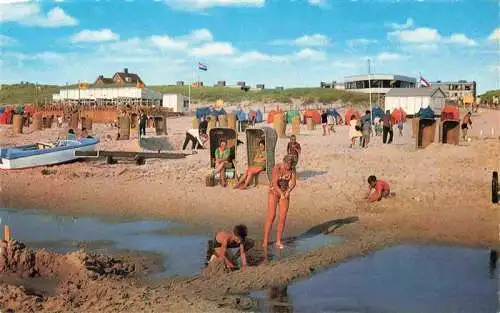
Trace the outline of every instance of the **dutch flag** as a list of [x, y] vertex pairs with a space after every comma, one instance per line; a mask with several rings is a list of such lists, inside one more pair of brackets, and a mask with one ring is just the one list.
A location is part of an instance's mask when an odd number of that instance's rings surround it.
[[424, 77], [420, 76], [420, 85], [426, 87], [431, 87], [431, 83], [427, 80]]
[[207, 71], [208, 70], [207, 65], [200, 63], [198, 63], [198, 69], [203, 71]]

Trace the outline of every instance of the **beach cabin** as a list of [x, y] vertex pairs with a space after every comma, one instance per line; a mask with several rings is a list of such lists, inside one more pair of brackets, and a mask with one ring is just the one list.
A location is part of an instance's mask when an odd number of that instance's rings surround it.
[[402, 109], [411, 117], [415, 115], [422, 108], [430, 107], [436, 116], [439, 116], [445, 104], [446, 96], [444, 92], [439, 88], [391, 88], [385, 96], [385, 110], [390, 110], [391, 112], [396, 109]]

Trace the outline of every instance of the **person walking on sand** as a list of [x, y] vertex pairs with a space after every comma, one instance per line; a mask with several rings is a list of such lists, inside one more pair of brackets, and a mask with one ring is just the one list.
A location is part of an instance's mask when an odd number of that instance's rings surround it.
[[356, 139], [362, 137], [361, 129], [359, 125], [359, 123], [355, 116], [353, 115], [351, 118], [350, 122], [349, 135], [351, 143], [349, 147], [354, 148], [356, 143]]
[[377, 180], [376, 176], [372, 175], [368, 177], [368, 179], [369, 189], [367, 197], [366, 196], [368, 202], [372, 202], [379, 201], [383, 198], [386, 198], [390, 196], [390, 188], [389, 184], [385, 181], [381, 180]]
[[285, 226], [286, 218], [289, 207], [290, 198], [290, 194], [296, 186], [296, 175], [292, 168], [292, 164], [293, 160], [291, 156], [288, 155], [283, 158], [283, 163], [275, 165], [272, 172], [272, 178], [268, 194], [268, 202], [267, 215], [264, 230], [263, 248], [267, 248], [269, 240], [269, 234], [275, 219], [277, 206], [279, 205], [279, 220], [277, 228], [276, 246], [279, 250], [284, 248], [281, 242]]
[[403, 136], [403, 128], [404, 124], [402, 119], [398, 119], [400, 120], [397, 123], [397, 127], [399, 131], [400, 136]]
[[321, 116], [321, 120], [323, 132], [323, 136], [330, 135], [330, 129], [328, 127], [328, 115], [326, 111], [324, 110], [323, 109]]
[[368, 147], [368, 146], [372, 132], [371, 117], [371, 111], [367, 110], [361, 120], [362, 142], [362, 147], [364, 148]]
[[[387, 110], [385, 115], [383, 118], [383, 143], [386, 144], [391, 144], [393, 139], [393, 122], [392, 117], [389, 110]], [[389, 138], [386, 137], [389, 135]]]
[[461, 127], [462, 131], [462, 137], [465, 142], [466, 138], [468, 131], [468, 127], [472, 125], [471, 116], [471, 112], [469, 112], [464, 116]]
[[289, 142], [287, 146], [287, 154], [292, 157], [292, 168], [295, 172], [299, 157], [301, 153], [301, 146], [296, 140], [296, 136], [292, 135]]
[[146, 136], [146, 129], [147, 119], [148, 119], [146, 114], [143, 112], [140, 117], [139, 126], [139, 131], [140, 131], [139, 135], [142, 136]]

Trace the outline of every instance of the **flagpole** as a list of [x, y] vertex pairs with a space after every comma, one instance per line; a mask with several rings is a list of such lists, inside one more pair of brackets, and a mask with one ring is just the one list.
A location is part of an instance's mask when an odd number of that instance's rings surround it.
[[372, 101], [372, 97], [371, 80], [371, 62], [369, 58], [368, 61], [368, 73], [369, 91], [370, 111], [371, 126], [372, 124], [373, 126], [373, 114]]

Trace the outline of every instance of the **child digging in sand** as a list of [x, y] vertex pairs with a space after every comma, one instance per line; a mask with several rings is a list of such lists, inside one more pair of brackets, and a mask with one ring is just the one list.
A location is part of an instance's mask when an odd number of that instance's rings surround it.
[[227, 268], [232, 269], [237, 269], [235, 262], [237, 258], [238, 254], [232, 255], [227, 249], [239, 249], [239, 254], [241, 261], [241, 266], [243, 267], [247, 266], [246, 251], [251, 248], [250, 246], [251, 242], [246, 242], [246, 238], [248, 233], [248, 229], [245, 225], [241, 224], [234, 227], [233, 231], [221, 231], [217, 233], [214, 239], [209, 241], [209, 245], [207, 253], [207, 259], [208, 263], [216, 259], [223, 260]]
[[382, 180], [377, 180], [376, 176], [372, 175], [368, 177], [369, 191], [367, 197], [366, 197], [368, 202], [372, 202], [379, 201], [383, 198], [386, 198], [390, 196], [390, 188], [388, 183]]

